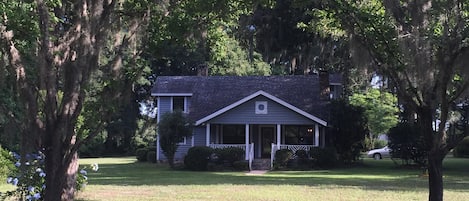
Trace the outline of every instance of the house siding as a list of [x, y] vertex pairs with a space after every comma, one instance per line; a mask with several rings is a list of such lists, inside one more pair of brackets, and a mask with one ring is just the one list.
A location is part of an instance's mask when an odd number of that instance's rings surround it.
[[[160, 119], [162, 115], [163, 115], [168, 112], [172, 112], [172, 97], [159, 97], [159, 99], [158, 118]], [[187, 137], [186, 139], [186, 143], [184, 144], [180, 144], [175, 154], [175, 160], [178, 161], [183, 161], [184, 157], [187, 153], [188, 149], [192, 148], [192, 137]], [[167, 159], [160, 147], [159, 154], [159, 160], [163, 160], [164, 161]], [[186, 97], [186, 107], [189, 108], [190, 104], [190, 97]], [[195, 140], [199, 137], [195, 138], [193, 139]]]
[[171, 109], [172, 103], [171, 104], [172, 97], [159, 97], [160, 102], [159, 103], [159, 107], [161, 107], [157, 109], [160, 111], [158, 111], [160, 115], [162, 115], [168, 112], [171, 112], [172, 108]]
[[193, 131], [194, 141], [194, 146], [205, 146], [206, 144], [206, 127], [204, 126], [200, 126], [198, 127], [194, 127]]
[[[313, 123], [313, 121], [273, 101], [265, 97], [261, 96], [253, 99], [242, 104], [237, 107], [218, 116], [210, 120], [209, 123], [222, 124], [287, 124], [293, 124], [297, 125], [302, 124], [308, 125]], [[255, 107], [256, 101], [263, 101], [267, 102], [267, 114], [255, 114]]]

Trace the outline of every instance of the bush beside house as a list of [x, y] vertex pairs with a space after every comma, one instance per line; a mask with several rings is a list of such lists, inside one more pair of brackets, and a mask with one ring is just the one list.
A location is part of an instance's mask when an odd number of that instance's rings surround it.
[[184, 164], [187, 169], [197, 171], [212, 171], [235, 170], [239, 171], [244, 170], [248, 170], [249, 168], [248, 162], [244, 160], [245, 152], [242, 148], [231, 147], [222, 149], [213, 149], [209, 147], [201, 146], [197, 146], [189, 149], [188, 153], [184, 159]]

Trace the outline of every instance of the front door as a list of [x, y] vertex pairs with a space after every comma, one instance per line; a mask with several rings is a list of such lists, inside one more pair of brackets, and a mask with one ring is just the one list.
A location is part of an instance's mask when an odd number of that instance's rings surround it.
[[261, 158], [270, 158], [271, 156], [271, 149], [272, 144], [274, 141], [274, 127], [261, 127]]

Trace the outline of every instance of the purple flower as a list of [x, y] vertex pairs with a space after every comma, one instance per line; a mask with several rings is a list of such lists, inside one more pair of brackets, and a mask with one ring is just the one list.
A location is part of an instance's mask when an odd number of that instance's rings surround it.
[[29, 186], [28, 189], [29, 192], [34, 192], [35, 191], [35, 187], [31, 186]]
[[42, 172], [40, 172], [39, 175], [41, 177], [45, 177], [46, 175], [46, 173]]
[[85, 169], [81, 169], [80, 172], [80, 174], [85, 175], [87, 175], [87, 171]]
[[19, 160], [21, 158], [19, 154], [15, 152], [11, 152], [13, 156], [16, 160]]
[[14, 178], [12, 182], [12, 183], [15, 187], [18, 183], [19, 182], [18, 178]]
[[8, 177], [7, 180], [8, 185], [9, 184], [12, 183], [13, 179], [12, 177]]
[[21, 163], [20, 162], [16, 162], [15, 165], [15, 167], [20, 167], [21, 165]]
[[40, 193], [35, 193], [33, 196], [34, 199], [37, 200], [41, 198], [41, 197]]

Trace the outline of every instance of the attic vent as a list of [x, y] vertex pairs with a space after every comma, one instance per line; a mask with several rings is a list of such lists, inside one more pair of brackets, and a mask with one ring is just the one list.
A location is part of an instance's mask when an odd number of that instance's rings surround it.
[[267, 102], [268, 101], [256, 101], [255, 104], [255, 114], [266, 114], [268, 113]]

